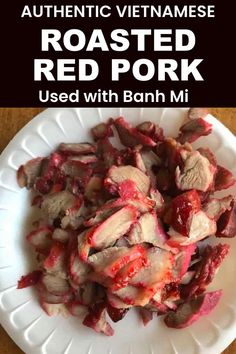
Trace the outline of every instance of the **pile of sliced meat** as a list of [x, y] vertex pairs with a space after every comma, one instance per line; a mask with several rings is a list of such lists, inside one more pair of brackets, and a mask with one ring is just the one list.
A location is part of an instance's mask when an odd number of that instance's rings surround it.
[[[113, 330], [108, 321], [108, 317], [115, 322], [121, 320], [133, 306], [137, 309], [145, 326], [155, 316], [165, 315], [164, 321], [168, 327], [182, 328], [192, 324], [201, 316], [208, 314], [217, 304], [222, 294], [221, 290], [206, 293], [206, 288], [213, 278], [229, 250], [229, 245], [204, 246], [201, 241], [209, 237], [234, 237], [236, 233], [236, 203], [231, 194], [220, 199], [213, 196], [214, 192], [228, 188], [236, 182], [230, 171], [218, 165], [214, 154], [207, 148], [194, 149], [190, 144], [200, 137], [211, 133], [213, 127], [201, 115], [202, 111], [190, 109], [187, 122], [181, 127], [177, 138], [165, 137], [161, 128], [155, 124], [147, 121], [133, 127], [122, 117], [98, 125], [91, 130], [94, 143], [61, 143], [50, 156], [32, 159], [19, 168], [17, 177], [19, 185], [33, 190], [32, 206], [41, 209], [42, 217], [33, 223], [34, 229], [25, 237], [37, 254], [38, 269], [19, 279], [18, 288], [35, 286], [41, 306], [50, 316], [56, 314], [84, 316], [83, 324], [107, 335], [113, 335]], [[113, 146], [115, 129], [124, 148], [119, 150]]]

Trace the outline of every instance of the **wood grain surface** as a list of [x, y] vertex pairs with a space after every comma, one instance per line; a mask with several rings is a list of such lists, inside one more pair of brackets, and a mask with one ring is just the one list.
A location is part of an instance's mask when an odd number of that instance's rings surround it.
[[[36, 115], [44, 109], [40, 108], [0, 108], [0, 152], [1, 152], [17, 132], [29, 121]], [[236, 135], [236, 108], [209, 108], [209, 111], [220, 120]], [[23, 353], [11, 339], [0, 325], [0, 354], [19, 354]], [[222, 353], [225, 354], [236, 354], [236, 340]]]

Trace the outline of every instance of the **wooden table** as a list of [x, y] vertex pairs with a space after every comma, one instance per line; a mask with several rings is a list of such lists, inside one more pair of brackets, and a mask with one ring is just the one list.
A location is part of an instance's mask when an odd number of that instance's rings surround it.
[[[0, 153], [8, 143], [17, 132], [33, 117], [37, 114], [43, 110], [40, 108], [0, 108]], [[236, 108], [211, 108], [210, 112], [218, 118], [236, 135]], [[22, 353], [22, 352], [11, 339], [0, 325], [0, 354], [18, 354]], [[222, 353], [225, 354], [236, 354], [236, 340]]]

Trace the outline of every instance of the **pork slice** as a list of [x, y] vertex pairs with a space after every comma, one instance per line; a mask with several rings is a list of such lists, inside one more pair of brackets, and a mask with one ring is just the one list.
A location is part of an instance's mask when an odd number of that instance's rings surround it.
[[235, 237], [236, 235], [236, 202], [234, 201], [232, 201], [229, 210], [227, 210], [222, 214], [217, 222], [217, 229], [216, 236], [219, 237]]
[[172, 272], [174, 280], [177, 281], [181, 280], [186, 273], [190, 265], [191, 261], [191, 257], [195, 251], [196, 247], [196, 245], [195, 244], [191, 244], [191, 245], [183, 247], [181, 249], [179, 253], [175, 255], [175, 263]]
[[145, 166], [147, 170], [151, 170], [152, 166], [159, 166], [161, 165], [161, 161], [159, 157], [151, 150], [141, 150], [141, 156], [144, 162]]
[[217, 165], [217, 170], [215, 178], [215, 182], [214, 187], [216, 191], [220, 191], [221, 190], [226, 189], [234, 185], [236, 181], [236, 179], [230, 171], [223, 167], [219, 165]]
[[139, 313], [143, 322], [143, 325], [146, 326], [153, 318], [153, 312], [150, 310], [144, 307], [142, 308], [143, 307], [139, 308]]
[[18, 184], [21, 188], [26, 187], [28, 189], [32, 188], [34, 184], [36, 179], [40, 174], [42, 166], [42, 162], [43, 158], [42, 157], [38, 157], [30, 160], [25, 164], [20, 166], [17, 172], [17, 180]]
[[34, 247], [37, 252], [47, 254], [51, 246], [52, 242], [52, 228], [47, 226], [42, 226], [44, 227], [40, 227], [35, 230], [31, 231], [26, 237], [27, 241]]
[[186, 246], [197, 242], [203, 239], [208, 236], [213, 235], [216, 233], [216, 222], [208, 217], [204, 212], [200, 210], [200, 211], [193, 215], [191, 220], [190, 229], [189, 233], [187, 237], [177, 232], [172, 228], [171, 227], [168, 233], [171, 237], [168, 241], [168, 244], [172, 245], [176, 245], [178, 244], [182, 246]]
[[95, 271], [109, 277], [114, 278], [121, 268], [122, 268], [127, 264], [136, 259], [144, 256], [146, 251], [141, 245], [137, 245], [130, 248], [124, 247], [111, 247], [90, 256], [88, 259], [89, 264], [93, 267]]
[[176, 171], [176, 183], [177, 187], [181, 190], [187, 190], [194, 189], [205, 192], [213, 185], [216, 168], [210, 164], [209, 160], [203, 156], [197, 151], [192, 152], [182, 151], [181, 154], [184, 166], [181, 170], [179, 166], [177, 166]]
[[49, 273], [56, 273], [60, 274], [61, 277], [66, 277], [67, 272], [66, 267], [66, 251], [65, 244], [64, 244], [60, 242], [54, 241], [52, 245], [49, 253], [43, 262], [43, 268]]
[[203, 209], [202, 210], [206, 213], [208, 217], [216, 221], [218, 221], [218, 220], [223, 213], [227, 210], [230, 210], [232, 206], [231, 204], [233, 200], [233, 197], [230, 195], [228, 196], [220, 199], [216, 198], [211, 198], [208, 202], [203, 205]]
[[208, 114], [209, 113], [207, 108], [190, 108], [188, 112], [188, 118], [191, 119], [205, 118]]
[[91, 129], [91, 133], [94, 140], [95, 141], [106, 138], [111, 137], [114, 135], [112, 130], [111, 127], [111, 121], [108, 121], [108, 123], [103, 123], [105, 122], [100, 123]]
[[193, 215], [200, 211], [201, 204], [199, 196], [196, 190], [191, 190], [181, 194], [173, 199], [172, 199], [170, 207], [170, 214], [171, 212], [170, 220], [170, 224], [174, 229], [175, 231], [180, 233], [185, 236], [188, 236], [190, 231]]
[[154, 141], [157, 143], [162, 141], [164, 140], [164, 136], [163, 129], [159, 126], [149, 121], [145, 121], [136, 126], [136, 129], [141, 133], [149, 137]]
[[150, 187], [150, 178], [141, 171], [138, 169], [132, 166], [128, 165], [124, 166], [118, 166], [120, 167], [113, 166], [109, 169], [108, 173], [104, 182], [107, 187], [112, 190], [117, 191], [119, 184], [126, 180], [132, 180], [136, 185], [137, 190], [142, 193], [146, 195], [147, 195]]
[[69, 261], [69, 274], [73, 282], [74, 283], [78, 285], [82, 284], [88, 280], [89, 274], [91, 271], [91, 267], [86, 263], [82, 261], [79, 257], [77, 250], [76, 250], [71, 253]]
[[51, 194], [44, 196], [41, 208], [46, 214], [48, 217], [51, 222], [55, 219], [65, 215], [66, 211], [76, 205], [81, 201], [68, 191], [65, 190], [60, 192]]
[[99, 250], [111, 246], [122, 236], [127, 233], [131, 226], [136, 220], [139, 215], [138, 211], [134, 207], [127, 205], [113, 214], [100, 224], [94, 226], [87, 235], [88, 240], [91, 246]]
[[98, 153], [100, 157], [101, 161], [102, 159], [106, 168], [110, 168], [111, 166], [116, 165], [119, 163], [120, 157], [120, 151], [113, 146], [108, 138], [105, 138], [98, 141]]
[[132, 278], [136, 275], [141, 268], [145, 267], [149, 264], [147, 260], [146, 254], [143, 255], [138, 258], [137, 258], [127, 264], [121, 268], [119, 272], [116, 275], [114, 279], [114, 283], [109, 287], [112, 291], [119, 289], [119, 288], [127, 286], [131, 279]]
[[86, 186], [92, 174], [92, 168], [87, 164], [85, 164], [79, 161], [67, 159], [62, 165], [61, 164], [60, 170], [62, 174], [68, 177], [73, 178], [82, 186]]
[[209, 162], [215, 167], [217, 167], [217, 161], [215, 156], [212, 151], [208, 148], [201, 148], [203, 147], [197, 149], [197, 151], [199, 151], [201, 155], [208, 159]]
[[36, 285], [41, 279], [42, 275], [42, 270], [36, 270], [32, 272], [31, 272], [26, 275], [22, 276], [18, 282], [17, 289], [20, 289]]
[[96, 152], [96, 146], [92, 144], [86, 143], [61, 143], [59, 146], [58, 150], [63, 153], [69, 155], [80, 155], [92, 153]]
[[199, 297], [190, 300], [184, 303], [179, 306], [176, 312], [169, 312], [167, 316], [166, 316], [164, 320], [167, 326], [173, 328], [178, 328], [176, 329], [184, 328], [189, 326], [195, 322], [202, 316], [208, 315], [217, 305], [222, 295], [222, 289], [217, 291], [209, 292], [199, 296]]
[[59, 276], [52, 274], [46, 274], [44, 275], [43, 275], [41, 280], [47, 291], [52, 294], [58, 296], [62, 296], [66, 294], [70, 291], [70, 287], [69, 284], [66, 279], [60, 278]]
[[195, 272], [194, 278], [186, 285], [182, 285], [181, 296], [184, 298], [189, 298], [200, 294], [204, 292], [206, 288], [212, 281], [216, 273], [229, 251], [229, 246], [227, 245], [217, 244], [219, 245], [213, 246], [208, 245], [205, 247], [201, 256], [201, 261], [197, 263], [192, 267]]
[[154, 210], [155, 209], [157, 213], [161, 213], [163, 211], [164, 205], [164, 200], [161, 194], [157, 189], [153, 188], [151, 188], [150, 191], [150, 196], [151, 200], [153, 200], [155, 204], [154, 206]]
[[197, 118], [186, 123], [182, 126], [181, 126], [179, 135], [177, 139], [181, 144], [185, 143], [186, 142], [192, 143], [198, 139], [200, 137], [209, 135], [212, 131], [212, 124], [209, 123], [202, 118]]
[[130, 309], [126, 308], [119, 309], [112, 306], [108, 303], [107, 304], [107, 312], [109, 316], [112, 320], [113, 322], [117, 322], [123, 319], [127, 312]]
[[56, 304], [67, 303], [73, 300], [74, 296], [72, 292], [70, 291], [62, 295], [56, 295], [51, 293], [46, 289], [45, 285], [41, 282], [39, 282], [38, 284], [37, 282], [36, 289], [37, 291], [39, 296], [40, 302], [43, 301], [47, 303]]
[[172, 269], [174, 261], [173, 255], [169, 251], [163, 250], [157, 247], [153, 247], [147, 250], [147, 259], [149, 263], [149, 267], [141, 268], [139, 272], [130, 280], [130, 284], [136, 286], [147, 288], [155, 287], [154, 288], [162, 286], [171, 280], [172, 273]]
[[112, 336], [114, 333], [114, 331], [110, 325], [106, 320], [106, 304], [104, 303], [97, 303], [99, 304], [94, 304], [89, 310], [89, 314], [84, 318], [83, 323], [84, 325], [93, 329], [98, 333], [102, 333], [108, 336]]
[[96, 202], [97, 195], [102, 188], [102, 178], [98, 176], [92, 176], [89, 180], [85, 188], [85, 190], [84, 194], [87, 199], [88, 200], [92, 202]]
[[52, 238], [55, 242], [56, 241], [63, 243], [67, 243], [70, 237], [70, 233], [67, 231], [60, 228], [56, 228], [53, 232], [52, 234]]
[[129, 285], [126, 286], [114, 292], [113, 294], [120, 298], [123, 302], [129, 305], [134, 306], [144, 306], [148, 304], [150, 300], [153, 296], [156, 290], [153, 288], [140, 288]]
[[131, 245], [146, 242], [158, 247], [163, 248], [167, 239], [167, 235], [164, 230], [160, 220], [157, 216], [155, 212], [149, 212], [142, 215], [138, 220], [132, 227], [127, 236], [128, 241]]
[[128, 122], [125, 121], [123, 117], [118, 117], [120, 118], [115, 119], [114, 123], [119, 135], [122, 144], [128, 147], [135, 147], [135, 146], [140, 144], [144, 146], [155, 146], [156, 144], [151, 138], [143, 134], [135, 128], [131, 126]]
[[62, 217], [61, 222], [61, 227], [62, 229], [71, 228], [72, 230], [76, 230], [77, 229], [83, 224], [85, 217], [86, 213], [87, 215], [87, 210], [82, 201], [77, 200], [75, 205], [65, 210], [65, 216]]

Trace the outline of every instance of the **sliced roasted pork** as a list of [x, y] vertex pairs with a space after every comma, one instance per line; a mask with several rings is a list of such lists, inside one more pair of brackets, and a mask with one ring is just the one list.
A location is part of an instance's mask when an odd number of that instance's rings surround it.
[[178, 329], [188, 327], [199, 319], [199, 317], [204, 316], [208, 314], [215, 308], [219, 301], [222, 295], [222, 290], [217, 290], [219, 291], [209, 292], [196, 298], [191, 299], [187, 302], [184, 303], [179, 306], [176, 312], [169, 312], [167, 316], [166, 316], [164, 320], [167, 326]]
[[215, 171], [216, 173], [216, 168], [211, 164], [210, 164], [209, 160], [199, 153], [198, 151], [190, 152], [183, 150], [181, 154], [183, 166], [182, 168], [178, 166], [176, 169], [176, 183], [178, 188], [183, 191], [187, 190], [194, 189], [205, 192], [211, 187], [214, 181]]
[[125, 165], [127, 166], [118, 166], [120, 167], [112, 166], [109, 170], [107, 176], [105, 180], [105, 186], [107, 186], [108, 187], [110, 191], [117, 191], [119, 184], [126, 180], [132, 180], [136, 185], [137, 191], [147, 195], [149, 191], [150, 185], [150, 178], [137, 168], [134, 167], [129, 165]]

